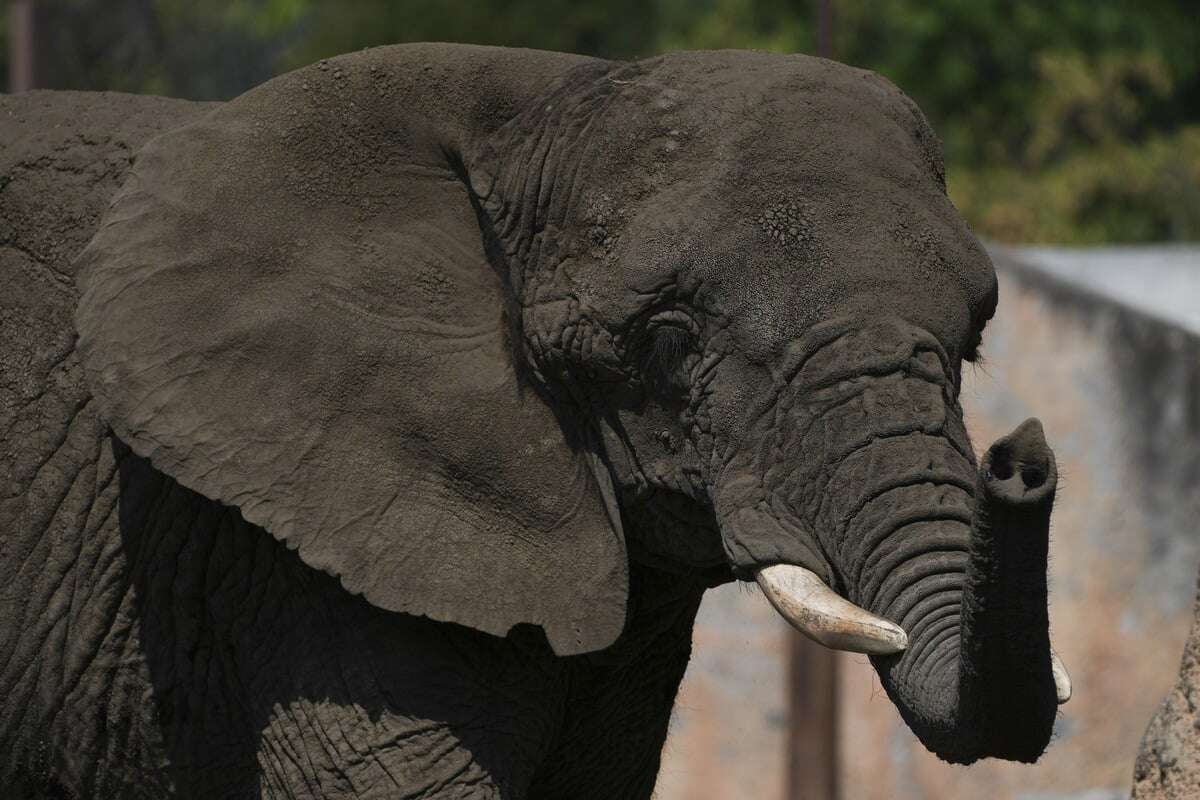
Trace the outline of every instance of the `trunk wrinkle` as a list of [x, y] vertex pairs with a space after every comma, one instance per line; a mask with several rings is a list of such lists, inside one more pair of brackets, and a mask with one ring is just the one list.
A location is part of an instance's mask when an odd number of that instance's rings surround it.
[[923, 627], [918, 638], [928, 640], [931, 646], [935, 645], [944, 637], [959, 636], [959, 620], [956, 615], [943, 615], [939, 618], [930, 620]]
[[[884, 558], [891, 552], [902, 552], [907, 548], [915, 548], [923, 545], [919, 535], [906, 536], [905, 530], [922, 526], [944, 523], [961, 525], [962, 549], [966, 550], [969, 542], [968, 532], [971, 521], [969, 510], [954, 511], [938, 506], [895, 510], [863, 537], [857, 554], [848, 556], [853, 573], [851, 583], [862, 588], [863, 576], [876, 572], [872, 565]], [[875, 578], [868, 579], [868, 586], [874, 586]], [[848, 557], [839, 551], [838, 557]], [[918, 534], [925, 532], [918, 530]]]
[[955, 586], [954, 588], [937, 591], [917, 602], [902, 615], [898, 623], [907, 631], [914, 631], [924, 615], [935, 613], [940, 609], [944, 607], [952, 608], [957, 612], [961, 604], [961, 586]]
[[[835, 319], [815, 327], [798, 346], [789, 347], [785, 360], [785, 364], [778, 374], [778, 380], [783, 385], [791, 384], [815, 356], [829, 348], [838, 344], [854, 333], [856, 322], [848, 319]], [[790, 364], [786, 363], [790, 359], [796, 359], [795, 363]]]
[[[953, 669], [953, 664], [957, 664], [960, 657], [961, 639], [956, 625], [954, 629], [941, 632], [930, 640], [929, 649], [930, 657], [933, 659], [925, 673], [936, 676], [947, 675], [946, 681], [952, 679], [957, 684], [958, 679], [957, 670]], [[918, 671], [923, 659], [918, 659], [914, 664], [914, 671]], [[947, 646], [952, 642], [954, 646]]]
[[[826, 465], [840, 465], [860, 452], [886, 440], [900, 438], [910, 435], [931, 436], [949, 441], [942, 433], [947, 421], [944, 407], [939, 407], [941, 413], [937, 419], [931, 422], [927, 420], [915, 425], [909, 416], [899, 423], [893, 423], [894, 427], [873, 430], [864, 438], [856, 438], [848, 444], [848, 449], [826, 453], [824, 460]], [[874, 391], [875, 387], [867, 386], [860, 391], [817, 410], [811, 408], [802, 427], [796, 429], [791, 423], [791, 403], [781, 401], [776, 409], [775, 428], [775, 442], [780, 441], [785, 434], [792, 442], [802, 442], [818, 423], [825, 423], [833, 413], [850, 403]], [[904, 388], [907, 395], [907, 383], [897, 382], [897, 389]], [[773, 448], [776, 452], [783, 452], [777, 443]], [[864, 415], [868, 411], [864, 402]], [[959, 449], [952, 441], [952, 448]], [[831, 472], [828, 479], [835, 477]]]
[[[946, 438], [940, 435], [944, 424], [944, 420], [935, 423], [925, 422], [915, 426], [910, 422], [897, 422], [894, 426], [872, 434], [855, 442], [848, 450], [831, 454], [830, 462], [840, 464], [852, 457], [872, 447], [893, 439], [899, 439], [907, 436], [918, 435], [941, 440]], [[834, 477], [832, 472], [829, 477]]]
[[938, 606], [926, 613], [913, 627], [909, 634], [914, 639], [919, 639], [929, 634], [935, 624], [948, 617], [957, 617], [961, 602], [955, 602]]
[[[898, 370], [895, 363], [890, 362], [865, 368], [857, 367], [847, 369], [815, 382], [797, 384], [806, 393], [820, 392], [836, 387], [840, 384], [876, 381], [895, 377], [899, 380], [919, 380], [934, 386], [944, 395], [946, 391], [945, 377], [940, 372], [934, 377], [932, 373], [922, 370], [923, 374], [909, 369], [904, 364]], [[910, 362], [917, 360], [910, 356]]]
[[856, 529], [857, 518], [876, 501], [884, 499], [890, 494], [899, 490], [929, 485], [934, 487], [939, 486], [956, 488], [970, 495], [972, 488], [956, 475], [949, 473], [926, 472], [901, 476], [886, 483], [865, 496], [849, 511], [843, 515], [840, 527], [846, 530]]
[[[955, 614], [949, 617], [944, 616], [925, 625], [915, 638], [924, 643], [925, 650], [920, 657], [914, 660], [914, 668], [920, 667], [923, 662], [933, 658], [932, 664], [935, 668], [942, 657], [958, 659], [959, 653], [959, 644], [961, 640], [958, 616]], [[940, 674], [936, 668], [924, 670], [924, 674], [936, 676]], [[955, 641], [953, 646], [945, 644], [951, 640]]]
[[969, 543], [964, 541], [959, 533], [954, 531], [933, 531], [922, 536], [921, 541], [909, 548], [898, 548], [891, 550], [880, 548], [871, 554], [864, 569], [872, 573], [892, 571], [912, 559], [935, 552], [943, 552], [947, 553], [960, 552], [966, 555], [969, 551]]
[[[882, 466], [896, 468], [897, 459], [916, 458], [916, 463], [905, 464], [902, 468], [904, 474], [918, 474], [922, 469], [931, 473], [935, 470], [935, 463], [943, 456], [953, 458], [952, 462], [941, 463], [936, 469], [950, 470], [953, 482], [966, 484], [965, 489], [969, 494], [974, 492], [974, 460], [965, 456], [961, 448], [948, 436], [943, 434], [931, 435], [921, 430], [914, 430], [906, 435], [877, 437], [881, 446], [864, 454], [880, 460]], [[854, 464], [862, 456], [872, 442], [868, 442], [866, 447], [857, 448], [834, 466], [830, 475], [831, 481], [840, 478], [843, 471]], [[940, 446], [944, 448], [941, 452], [930, 453], [930, 449]], [[906, 443], [909, 447], [900, 447]]]
[[899, 576], [894, 580], [887, 581], [881, 586], [880, 593], [873, 599], [877, 605], [868, 606], [890, 609], [904, 591], [913, 587], [931, 578], [941, 576], [957, 576], [960, 581], [968, 560], [965, 556], [960, 563], [946, 562], [941, 562], [925, 565], [920, 569], [915, 569], [909, 574]]
[[924, 589], [922, 594], [913, 593], [901, 596], [891, 608], [891, 613], [895, 613], [899, 619], [909, 614], [925, 600], [927, 596], [937, 594], [958, 593], [960, 597], [963, 589], [963, 577], [954, 573], [931, 578], [927, 578], [924, 582]]
[[888, 597], [888, 592], [884, 589], [893, 575], [911, 576], [907, 569], [915, 569], [910, 563], [921, 561], [927, 558], [936, 559], [941, 563], [956, 566], [965, 566], [965, 561], [969, 556], [968, 544], [954, 542], [942, 545], [936, 542], [921, 542], [913, 547], [899, 550], [883, 559], [879, 566], [869, 571], [874, 576], [865, 588], [864, 597], [873, 602], [880, 596]]

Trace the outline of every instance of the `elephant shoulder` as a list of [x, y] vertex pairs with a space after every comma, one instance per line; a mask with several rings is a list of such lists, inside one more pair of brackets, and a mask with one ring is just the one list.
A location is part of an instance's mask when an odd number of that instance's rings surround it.
[[218, 104], [107, 92], [35, 91], [13, 95], [0, 95], [0, 266], [6, 280], [19, 269], [42, 271], [53, 283], [70, 287], [74, 281], [73, 260], [95, 232], [101, 216], [131, 166], [136, 151], [153, 136], [182, 125], [215, 108]]
[[3, 502], [10, 503], [29, 491], [34, 469], [48, 470], [52, 452], [72, 445], [71, 428], [100, 426], [86, 412], [90, 401], [74, 351], [76, 335], [72, 318], [76, 301], [73, 259], [96, 231], [99, 219], [132, 163], [133, 154], [147, 139], [207, 112], [216, 104], [112, 93], [36, 91], [0, 97], [0, 446], [0, 476], [4, 482]]

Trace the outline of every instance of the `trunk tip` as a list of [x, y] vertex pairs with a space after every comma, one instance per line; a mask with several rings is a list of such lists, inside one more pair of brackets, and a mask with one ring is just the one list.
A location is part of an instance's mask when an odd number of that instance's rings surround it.
[[986, 453], [980, 466], [983, 483], [995, 497], [1016, 503], [1038, 502], [1054, 492], [1057, 476], [1054, 454], [1046, 441], [1041, 421], [1029, 417], [1010, 434], [996, 441]]

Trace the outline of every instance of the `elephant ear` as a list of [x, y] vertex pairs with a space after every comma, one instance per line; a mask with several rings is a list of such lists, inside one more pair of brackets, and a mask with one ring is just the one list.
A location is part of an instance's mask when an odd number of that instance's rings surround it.
[[81, 297], [76, 319], [85, 374], [115, 434], [183, 485], [231, 506], [378, 607], [462, 624], [500, 636], [519, 623], [539, 624], [559, 655], [598, 650], [615, 641], [625, 621], [627, 562], [609, 475], [586, 445], [569, 441], [549, 404], [519, 380], [508, 332], [510, 293], [504, 276], [489, 265], [461, 154], [500, 126], [557, 76], [583, 60], [558, 54], [440, 45], [384, 47], [336, 59], [280, 77], [146, 146], [94, 239], [82, 255]]

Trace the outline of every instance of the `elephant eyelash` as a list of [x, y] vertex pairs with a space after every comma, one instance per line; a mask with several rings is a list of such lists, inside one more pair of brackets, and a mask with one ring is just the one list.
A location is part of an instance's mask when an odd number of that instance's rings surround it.
[[649, 356], [649, 361], [659, 365], [678, 364], [687, 353], [691, 345], [691, 333], [684, 328], [672, 325], [665, 325], [657, 328], [652, 334], [652, 341]]
[[963, 360], [972, 363], [980, 363], [983, 359], [983, 355], [981, 351], [984, 328], [986, 327], [990, 315], [980, 323], [974, 335], [968, 345], [963, 356]]
[[975, 325], [975, 333], [962, 359], [968, 362], [975, 363], [981, 363], [983, 359], [981, 352], [982, 337], [987, 324], [994, 316], [998, 302], [998, 285], [994, 283], [984, 302], [983, 312]]
[[650, 332], [648, 345], [644, 358], [644, 371], [654, 382], [665, 382], [676, 385], [682, 382], [682, 369], [683, 360], [692, 348], [692, 333], [685, 328], [674, 325], [661, 325]]

